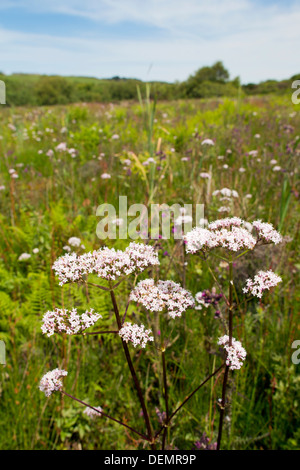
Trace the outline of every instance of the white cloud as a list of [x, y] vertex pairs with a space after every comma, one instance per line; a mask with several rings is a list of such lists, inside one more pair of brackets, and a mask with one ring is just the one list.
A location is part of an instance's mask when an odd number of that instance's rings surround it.
[[[33, 12], [48, 12], [65, 13], [80, 16], [87, 17], [95, 21], [104, 20], [112, 22], [133, 21], [137, 21], [152, 24], [158, 26], [168, 27], [168, 23], [174, 26], [178, 26], [183, 25], [187, 27], [186, 21], [198, 22], [202, 18], [206, 17], [219, 16], [223, 14], [228, 15], [251, 8], [251, 2], [247, 0], [204, 0], [146, 0], [143, 2], [139, 0], [87, 0], [83, 2], [80, 0], [51, 0], [51, 2], [40, 2], [40, 0], [26, 0], [21, 2], [21, 7]], [[2, 0], [0, 8], [4, 8], [20, 6], [16, 0]]]
[[[154, 80], [159, 79], [170, 81], [183, 80], [202, 65], [209, 65], [218, 60], [222, 60], [233, 76], [240, 75], [243, 82], [258, 81], [270, 78], [286, 78], [298, 72], [298, 64], [300, 37], [300, 6], [296, 4], [283, 8], [275, 5], [263, 6], [249, 0], [206, 1], [194, 0], [148, 0], [143, 3], [139, 0], [87, 0], [83, 3], [78, 0], [42, 2], [35, 0], [28, 0], [25, 5], [30, 11], [57, 12], [89, 18], [100, 25], [104, 23], [120, 24], [125, 21], [135, 22], [158, 28], [165, 33], [158, 36], [134, 39], [115, 37], [107, 39], [92, 37], [80, 37], [80, 30], [77, 37], [56, 37], [49, 34], [30, 34], [0, 29], [0, 37], [2, 48], [0, 54], [1, 66], [7, 74], [15, 71], [82, 75], [104, 77], [116, 75]], [[150, 64], [154, 64], [148, 77], [147, 74]]]

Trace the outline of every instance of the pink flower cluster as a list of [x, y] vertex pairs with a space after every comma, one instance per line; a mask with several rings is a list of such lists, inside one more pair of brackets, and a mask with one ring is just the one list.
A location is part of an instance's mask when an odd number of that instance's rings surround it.
[[216, 246], [225, 248], [231, 251], [236, 252], [242, 250], [248, 249], [252, 249], [256, 246], [256, 241], [254, 237], [245, 228], [232, 226], [231, 230], [224, 228], [220, 230], [216, 230], [213, 234], [213, 238], [215, 239]]
[[[90, 418], [95, 419], [93, 418], [100, 417], [102, 412], [103, 411], [101, 407], [97, 407], [89, 408], [91, 407], [86, 407], [83, 412], [85, 414]], [[96, 411], [97, 410], [99, 411]]]
[[260, 220], [255, 220], [252, 224], [254, 228], [255, 228], [257, 232], [258, 238], [263, 240], [264, 242], [277, 244], [281, 242], [282, 242], [282, 237], [279, 232], [278, 232], [274, 229], [273, 225], [269, 223], [265, 223]]
[[61, 382], [62, 377], [67, 376], [68, 372], [57, 368], [51, 371], [50, 371], [43, 376], [40, 382], [39, 389], [48, 397], [55, 391], [61, 391], [63, 386], [62, 381]]
[[122, 276], [126, 276], [132, 273], [142, 271], [150, 266], [154, 266], [159, 264], [158, 256], [153, 247], [147, 244], [131, 242], [125, 251], [112, 249], [105, 247], [95, 251], [83, 254], [79, 256], [74, 253], [64, 255], [56, 260], [53, 265], [53, 268], [60, 281], [60, 285], [70, 282], [77, 282], [83, 279], [83, 277], [91, 273], [97, 274], [101, 278], [108, 280], [114, 280]]
[[127, 343], [129, 342], [133, 343], [134, 347], [141, 345], [142, 348], [145, 348], [148, 341], [154, 341], [153, 336], [149, 336], [153, 333], [150, 329], [146, 330], [144, 325], [138, 326], [140, 325], [129, 323], [131, 322], [126, 322], [123, 326], [119, 331], [119, 334], [123, 341]]
[[[225, 248], [231, 251], [236, 252], [243, 249], [253, 249], [256, 244], [256, 239], [244, 228], [232, 225], [231, 229], [225, 228], [215, 229], [210, 227], [211, 223], [207, 230], [199, 227], [194, 228], [192, 231], [187, 233], [185, 237], [186, 243], [186, 252], [195, 253], [200, 250], [207, 250], [219, 247]], [[228, 219], [220, 219], [224, 221]]]
[[216, 190], [211, 194], [214, 196], [220, 196], [218, 195], [224, 196], [219, 199], [221, 200], [229, 200], [232, 198], [230, 197], [238, 198], [239, 196], [239, 195], [236, 190], [231, 190], [227, 188], [224, 188], [220, 190]]
[[246, 282], [246, 287], [242, 288], [244, 293], [250, 293], [254, 296], [261, 298], [264, 290], [268, 290], [272, 287], [274, 287], [282, 281], [281, 277], [275, 274], [271, 269], [267, 271], [260, 271], [255, 275], [253, 280], [249, 278]]
[[223, 346], [227, 353], [226, 364], [231, 370], [240, 369], [242, 366], [247, 354], [246, 351], [241, 344], [240, 341], [235, 340], [235, 338], [232, 338], [232, 344], [233, 345], [229, 346], [229, 335], [225, 335], [219, 338], [218, 344]]
[[43, 324], [41, 328], [43, 333], [49, 337], [55, 333], [65, 333], [69, 335], [76, 334], [81, 332], [93, 325], [102, 317], [99, 313], [94, 313], [93, 309], [88, 310], [80, 316], [77, 312], [77, 309], [75, 308], [69, 311], [66, 309], [61, 309], [57, 308], [53, 311], [49, 311], [44, 314], [43, 319]]
[[75, 253], [68, 254], [68, 253], [59, 258], [55, 261], [52, 267], [56, 274], [59, 278], [60, 282], [59, 284], [62, 285], [69, 282], [77, 282], [81, 280], [83, 276], [91, 272], [92, 257], [90, 253], [80, 256]]
[[205, 299], [204, 299], [201, 291], [195, 295], [195, 299], [197, 303], [195, 307], [196, 310], [202, 310], [203, 306], [205, 308], [207, 308], [211, 305], [210, 304], [205, 302]]
[[130, 299], [143, 305], [148, 311], [156, 312], [166, 310], [169, 316], [174, 319], [176, 317], [180, 316], [186, 309], [194, 306], [194, 299], [190, 292], [181, 287], [180, 284], [170, 281], [163, 281], [159, 280], [155, 286], [154, 279], [145, 279], [147, 280], [140, 281], [130, 295]]
[[219, 219], [215, 221], [210, 223], [208, 226], [209, 229], [214, 230], [222, 229], [224, 228], [229, 229], [232, 227], [239, 227], [243, 226], [244, 221], [238, 217], [234, 217], [230, 218], [229, 217], [227, 218]]
[[249, 231], [248, 223], [237, 217], [227, 218], [217, 220], [209, 224], [207, 229], [196, 227], [185, 235], [186, 247], [186, 251], [190, 253], [195, 253], [198, 251], [207, 251], [207, 250], [219, 247], [235, 252], [242, 250], [252, 250], [261, 238], [268, 242], [279, 243], [282, 239], [280, 234], [274, 230], [272, 225], [263, 223], [259, 221], [254, 222], [253, 225], [257, 230], [258, 234], [258, 238], [255, 238]]
[[211, 231], [205, 228], [197, 227], [193, 229], [185, 235], [184, 239], [186, 243], [186, 251], [189, 253], [195, 253], [202, 250], [215, 248], [215, 245], [213, 240]]

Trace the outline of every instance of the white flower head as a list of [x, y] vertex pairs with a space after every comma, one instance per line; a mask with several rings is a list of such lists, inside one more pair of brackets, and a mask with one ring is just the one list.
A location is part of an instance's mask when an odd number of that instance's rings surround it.
[[74, 247], [79, 247], [81, 243], [81, 240], [79, 238], [75, 237], [71, 237], [70, 239], [69, 237], [68, 244]]
[[100, 407], [96, 407], [90, 408], [92, 407], [86, 407], [83, 412], [83, 413], [89, 417], [89, 418], [94, 419], [101, 416], [102, 411], [103, 411], [101, 407], [99, 406]]
[[144, 349], [149, 341], [154, 341], [154, 337], [150, 335], [152, 335], [152, 331], [149, 329], [146, 330], [144, 325], [140, 325], [129, 323], [131, 322], [126, 322], [123, 326], [119, 331], [119, 334], [123, 341], [132, 343], [135, 348], [139, 345]]
[[201, 142], [201, 145], [208, 145], [213, 146], [215, 145], [213, 140], [211, 139], [207, 139], [209, 138], [205, 139]]
[[141, 243], [131, 242], [128, 247], [124, 251], [106, 247], [81, 255], [74, 253], [68, 253], [57, 259], [53, 264], [53, 268], [60, 281], [60, 285], [70, 282], [78, 282], [83, 280], [83, 276], [94, 273], [99, 277], [108, 280], [114, 280], [120, 277], [124, 277], [130, 274], [141, 272], [151, 266], [159, 265], [158, 255], [152, 246]]
[[67, 151], [67, 144], [64, 142], [62, 142], [56, 146], [56, 150], [59, 151], [64, 152], [62, 151]]
[[147, 279], [139, 282], [130, 295], [130, 299], [144, 306], [148, 311], [157, 312], [166, 310], [168, 314], [171, 318], [180, 317], [184, 311], [194, 306], [194, 300], [192, 294], [183, 288], [179, 284], [172, 281], [163, 281], [159, 280], [156, 285], [153, 279]]
[[57, 368], [45, 374], [42, 378], [40, 382], [39, 389], [48, 397], [55, 391], [61, 391], [63, 386], [62, 380], [61, 379], [65, 376], [67, 376], [68, 372]]
[[219, 338], [218, 343], [219, 345], [223, 345], [227, 353], [226, 361], [226, 365], [232, 370], [240, 369], [242, 366], [247, 354], [241, 343], [234, 338], [232, 338], [232, 343], [230, 347], [229, 342], [229, 335], [225, 335]]
[[281, 277], [275, 274], [271, 269], [267, 271], [260, 271], [255, 275], [253, 280], [249, 278], [246, 282], [246, 287], [242, 288], [244, 293], [250, 293], [254, 296], [261, 298], [264, 291], [276, 286], [282, 281]]
[[210, 179], [211, 177], [211, 175], [209, 173], [205, 172], [201, 172], [200, 175], [201, 178], [206, 179]]
[[274, 229], [273, 225], [271, 223], [267, 223], [263, 222], [260, 219], [255, 221], [252, 224], [255, 229], [256, 229], [258, 237], [267, 243], [272, 243], [277, 244], [281, 242], [282, 242], [282, 237], [280, 233]]
[[57, 308], [53, 311], [48, 311], [44, 314], [43, 319], [43, 324], [41, 328], [43, 333], [49, 337], [55, 333], [65, 333], [69, 335], [77, 334], [81, 333], [86, 329], [94, 325], [102, 317], [99, 313], [95, 313], [93, 309], [88, 310], [80, 316], [77, 312], [77, 309], [75, 308], [69, 311], [66, 309], [61, 309]]
[[28, 260], [31, 256], [31, 254], [27, 253], [23, 253], [19, 256], [18, 261], [24, 261]]

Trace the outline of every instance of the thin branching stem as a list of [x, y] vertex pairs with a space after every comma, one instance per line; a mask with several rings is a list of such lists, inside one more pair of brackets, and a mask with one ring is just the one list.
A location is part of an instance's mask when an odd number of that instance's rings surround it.
[[224, 374], [222, 390], [222, 397], [220, 407], [220, 411], [219, 426], [217, 444], [217, 450], [220, 450], [222, 434], [223, 426], [224, 415], [226, 402], [226, 391], [228, 379], [229, 370], [229, 366], [226, 365]]
[[[130, 303], [130, 297], [129, 297], [125, 310], [124, 314], [122, 318], [122, 324], [124, 323], [127, 315], [128, 310]], [[135, 275], [135, 278], [132, 288], [133, 290], [136, 284], [137, 276], [138, 275]]]
[[[166, 411], [166, 423], [168, 423], [169, 419], [169, 410], [168, 395], [167, 376], [166, 367], [165, 352], [165, 348], [163, 345], [161, 351], [162, 355], [163, 375], [164, 390], [164, 394]], [[166, 449], [165, 448], [165, 444], [167, 432], [168, 428], [165, 425], [163, 436], [162, 446], [162, 450]]]
[[[122, 340], [122, 344], [126, 358], [137, 392], [142, 409], [148, 435], [148, 439], [151, 443], [152, 450], [155, 450], [155, 447], [152, 436], [152, 430], [148, 412], [147, 409], [142, 391], [131, 359], [128, 347], [126, 342]], [[123, 328], [122, 327], [121, 319], [115, 295], [112, 289], [110, 293], [113, 305], [117, 323], [119, 329]]]
[[111, 290], [107, 287], [96, 284], [89, 282], [86, 283], [86, 284], [91, 286], [96, 287], [102, 290], [108, 291]]
[[174, 417], [181, 409], [194, 395], [199, 389], [203, 386], [213, 377], [223, 368], [225, 364], [223, 363], [220, 367], [207, 377], [194, 391], [185, 398], [185, 399], [178, 407], [170, 416], [168, 422], [164, 424], [159, 431], [155, 434], [155, 439], [159, 436], [164, 429], [166, 425], [170, 426], [169, 425]]
[[205, 261], [212, 276], [218, 287], [224, 298], [227, 305], [228, 307], [229, 305], [229, 301], [226, 296], [221, 286], [213, 272], [209, 264], [207, 259], [205, 259]]
[[235, 261], [239, 258], [251, 250], [248, 249], [246, 250], [238, 255], [238, 256], [233, 259], [233, 261]]
[[120, 332], [117, 330], [106, 330], [104, 331], [89, 332], [77, 333], [73, 334], [72, 336], [80, 335], [84, 336], [89, 335], [107, 334], [108, 333], [117, 334]]
[[[224, 416], [225, 412], [226, 400], [226, 393], [228, 380], [229, 370], [229, 365], [226, 365], [223, 380], [222, 393], [222, 397], [220, 407], [220, 414], [218, 435], [217, 444], [217, 450], [220, 450], [222, 435]], [[233, 320], [233, 262], [231, 257], [229, 264], [229, 297], [228, 316], [229, 346], [233, 345], [232, 344]]]
[[102, 411], [101, 412], [96, 408], [95, 408], [81, 400], [73, 396], [62, 390], [61, 389], [61, 393], [67, 396], [85, 406], [88, 407], [101, 415], [127, 428], [133, 432], [138, 435], [143, 439], [149, 441], [148, 437], [142, 434], [130, 426], [117, 419], [114, 418]]

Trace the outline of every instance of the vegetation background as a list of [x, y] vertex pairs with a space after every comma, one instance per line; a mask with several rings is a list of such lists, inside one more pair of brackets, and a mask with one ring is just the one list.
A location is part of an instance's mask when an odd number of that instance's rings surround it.
[[[223, 449], [298, 449], [300, 439], [299, 365], [292, 363], [292, 343], [299, 338], [299, 264], [297, 257], [299, 242], [299, 203], [300, 107], [291, 103], [291, 80], [240, 87], [237, 79], [230, 81], [222, 63], [201, 69], [184, 83], [145, 85], [134, 80], [106, 80], [18, 75], [5, 76], [8, 106], [0, 108], [0, 338], [6, 342], [7, 366], [0, 366], [0, 449], [135, 449], [143, 446], [129, 433], [103, 418], [90, 421], [79, 404], [57, 395], [46, 398], [38, 389], [40, 378], [49, 370], [64, 365], [67, 369], [66, 391], [142, 429], [143, 422], [118, 339], [108, 336], [60, 338], [43, 336], [40, 328], [43, 314], [54, 307], [86, 309], [87, 304], [103, 315], [102, 326], [114, 326], [113, 312], [108, 297], [97, 292], [67, 285], [61, 288], [51, 269], [54, 260], [61, 255], [71, 236], [79, 237], [87, 251], [106, 245], [124, 249], [129, 241], [99, 240], [96, 235], [96, 207], [106, 201], [118, 207], [118, 195], [128, 195], [128, 203], [205, 203], [205, 215], [210, 221], [223, 216], [240, 216], [250, 222], [259, 218], [272, 223], [284, 235], [284, 243], [249, 256], [234, 266], [237, 295], [241, 300], [243, 281], [260, 269], [273, 268], [283, 279], [281, 285], [259, 302], [253, 300], [247, 312], [240, 308], [235, 318], [235, 333], [248, 352], [244, 367], [232, 375], [229, 396], [231, 407], [226, 419]], [[168, 376], [171, 407], [175, 406], [222, 362], [221, 353], [216, 344], [223, 327], [211, 309], [199, 311], [191, 310], [175, 324], [172, 347], [167, 351]], [[169, 447], [181, 449], [204, 449], [216, 441], [222, 377], [218, 377], [197, 393], [178, 417], [170, 431]], [[218, 286], [201, 260], [185, 256], [181, 243], [172, 239], [155, 241], [161, 262], [158, 277], [183, 283], [193, 293]], [[132, 348], [131, 352], [141, 380], [154, 428], [158, 428], [163, 405], [160, 368], [152, 348], [141, 351]], [[235, 189], [240, 197], [230, 201], [226, 213], [221, 212], [224, 202], [213, 196], [213, 191], [224, 187]], [[118, 290], [117, 298], [124, 310], [133, 279]], [[220, 283], [226, 284], [226, 269], [216, 260], [213, 265]], [[133, 304], [129, 309], [129, 319], [149, 320]], [[201, 145], [205, 138], [214, 139], [215, 146]], [[25, 262], [18, 259], [24, 251], [32, 256]], [[209, 179], [199, 176], [203, 171], [211, 174]], [[66, 150], [59, 150], [59, 143], [66, 143]], [[110, 179], [102, 179], [103, 172], [110, 175]], [[136, 100], [138, 83], [140, 101]], [[149, 156], [157, 163], [149, 164]]]
[[[85, 77], [67, 77], [40, 75], [20, 74], [5, 75], [0, 73], [0, 79], [5, 82], [7, 90], [6, 102], [10, 106], [26, 106], [63, 104], [85, 102], [117, 102], [123, 100], [137, 100], [137, 86], [142, 86], [143, 82], [139, 80], [116, 77], [109, 79], [101, 79]], [[250, 83], [242, 86], [238, 77], [231, 79], [228, 71], [224, 66], [220, 61], [210, 66], [202, 67], [184, 81], [175, 83], [151, 82], [151, 97], [160, 100], [169, 100], [218, 97], [236, 97], [239, 89], [246, 95], [267, 94], [271, 93], [280, 95], [290, 93], [291, 83], [300, 78], [299, 74], [283, 81], [269, 80], [256, 84]]]

